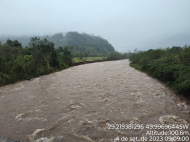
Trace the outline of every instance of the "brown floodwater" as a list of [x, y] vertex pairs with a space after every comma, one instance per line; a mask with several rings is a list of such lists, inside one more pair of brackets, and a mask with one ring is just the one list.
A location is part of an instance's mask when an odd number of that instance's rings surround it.
[[[175, 136], [188, 136], [190, 119], [190, 106], [187, 100], [182, 97], [177, 96], [174, 92], [167, 88], [165, 85], [143, 73], [131, 68], [128, 60], [121, 60], [119, 61], [111, 61], [88, 64], [77, 66], [58, 72], [36, 78], [29, 81], [25, 81], [5, 86], [0, 88], [0, 136], [12, 139], [30, 142], [103, 142], [132, 141], [137, 137], [139, 139], [146, 136], [150, 139], [156, 134], [147, 134], [149, 124], [154, 124], [154, 130], [162, 131], [158, 127], [165, 123], [167, 129], [170, 124], [180, 124], [183, 128], [184, 133], [180, 135], [175, 127]], [[163, 139], [157, 138], [161, 141], [169, 141], [164, 134]], [[142, 139], [135, 141], [144, 141]]]

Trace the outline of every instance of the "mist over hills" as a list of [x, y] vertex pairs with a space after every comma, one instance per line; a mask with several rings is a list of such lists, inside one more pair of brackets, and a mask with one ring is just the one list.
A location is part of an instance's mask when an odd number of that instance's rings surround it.
[[160, 40], [155, 39], [151, 41], [150, 40], [147, 44], [147, 46], [144, 46], [140, 48], [137, 49], [141, 50], [146, 50], [150, 49], [165, 48], [170, 47], [170, 48], [174, 46], [178, 46], [182, 47], [187, 44], [188, 45], [190, 45], [190, 33], [188, 32], [186, 33], [179, 33], [168, 37]]
[[190, 45], [190, 33], [181, 33], [174, 35], [167, 38], [163, 40], [161, 40], [161, 41], [157, 43], [160, 47], [166, 47], [177, 46], [181, 46], [181, 47], [185, 45], [185, 44]]
[[[42, 35], [37, 35], [40, 39], [45, 39], [45, 38], [54, 43], [54, 47], [57, 48], [60, 46], [73, 46], [74, 48], [74, 53], [83, 52], [87, 50], [88, 51], [95, 54], [98, 53], [113, 53], [118, 48], [114, 49], [114, 48], [107, 40], [99, 36], [95, 36], [92, 34], [81, 33], [75, 32], [67, 32], [69, 33], [64, 32], [60, 32], [52, 35], [46, 35], [40, 36]], [[182, 32], [184, 33], [179, 33], [169, 37], [160, 39], [153, 38], [151, 39], [145, 44], [141, 46], [133, 47], [129, 48], [125, 48], [125, 50], [122, 50], [122, 53], [129, 52], [127, 51], [133, 52], [136, 47], [139, 50], [145, 50], [161, 48], [165, 48], [169, 47], [178, 46], [183, 47], [185, 44], [190, 45], [190, 33], [188, 32]], [[12, 40], [17, 40], [21, 43], [23, 47], [26, 47], [30, 41], [31, 37], [35, 37], [36, 35], [24, 35], [20, 36], [16, 35], [0, 35], [0, 40], [1, 44], [6, 42], [8, 38]]]
[[[104, 56], [104, 55], [115, 52], [115, 50], [113, 46], [105, 39], [99, 36], [96, 36], [84, 33], [73, 32], [70, 32], [66, 33], [59, 33], [52, 35], [36, 36], [41, 39], [45, 39], [45, 38], [49, 41], [54, 43], [54, 47], [56, 48], [66, 46], [73, 46], [73, 51], [75, 54], [79, 54], [81, 52], [86, 52], [86, 51], [92, 56], [97, 56], [97, 54]], [[10, 40], [18, 40], [22, 45], [24, 47], [28, 46], [28, 44], [33, 36], [17, 36], [5, 35], [1, 35], [0, 38], [1, 43], [5, 43], [9, 37]]]

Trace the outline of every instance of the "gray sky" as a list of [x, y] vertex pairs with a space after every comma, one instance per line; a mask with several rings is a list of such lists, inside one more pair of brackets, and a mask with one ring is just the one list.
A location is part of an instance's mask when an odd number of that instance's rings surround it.
[[[156, 48], [162, 46], [167, 46], [159, 42], [176, 35], [185, 34], [190, 34], [190, 0], [0, 0], [0, 34], [23, 35], [34, 34], [38, 35], [51, 34], [62, 32], [74, 31], [83, 32], [90, 34], [99, 35], [109, 41], [114, 46], [116, 50], [123, 52], [136, 48], [140, 49], [152, 46]], [[190, 43], [181, 43], [184, 44], [190, 44]]]

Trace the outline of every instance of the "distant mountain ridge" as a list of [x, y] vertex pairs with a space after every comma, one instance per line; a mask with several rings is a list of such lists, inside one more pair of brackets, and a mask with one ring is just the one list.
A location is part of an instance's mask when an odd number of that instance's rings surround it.
[[182, 47], [187, 44], [188, 45], [190, 45], [190, 33], [188, 32], [184, 33], [179, 33], [172, 36], [170, 36], [164, 39], [156, 41], [155, 40], [151, 42], [148, 42], [150, 43], [146, 46], [139, 48], [141, 50], [155, 49], [160, 48], [165, 48], [170, 47], [170, 48], [174, 46], [178, 46]]
[[[106, 40], [99, 36], [96, 36], [84, 33], [73, 32], [69, 32], [67, 33], [59, 33], [52, 35], [36, 36], [39, 37], [41, 39], [46, 39], [54, 43], [54, 47], [57, 48], [61, 46], [73, 46], [73, 52], [76, 54], [82, 52], [86, 52], [86, 51], [93, 56], [93, 55], [97, 54], [101, 54], [103, 55], [111, 53], [114, 53], [115, 51], [114, 47]], [[18, 40], [22, 45], [24, 47], [28, 46], [28, 44], [30, 41], [31, 37], [35, 37], [33, 36], [2, 36], [1, 34], [0, 39], [1, 43], [5, 43], [6, 42], [8, 38], [12, 40]]]
[[178, 34], [171, 36], [157, 43], [161, 46], [169, 47], [174, 46], [181, 46], [181, 47], [185, 45], [185, 44], [190, 45], [190, 33], [178, 33]]

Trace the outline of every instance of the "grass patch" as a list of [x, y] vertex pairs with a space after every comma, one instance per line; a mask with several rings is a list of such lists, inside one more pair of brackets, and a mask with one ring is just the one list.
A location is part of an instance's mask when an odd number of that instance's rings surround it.
[[139, 65], [130, 63], [129, 65], [134, 68], [140, 71], [141, 71], [141, 67]]
[[82, 58], [78, 57], [74, 57], [76, 58], [73, 58], [73, 62], [78, 63], [78, 62], [91, 61], [96, 61], [108, 59], [105, 57], [86, 57], [86, 61], [84, 57]]

